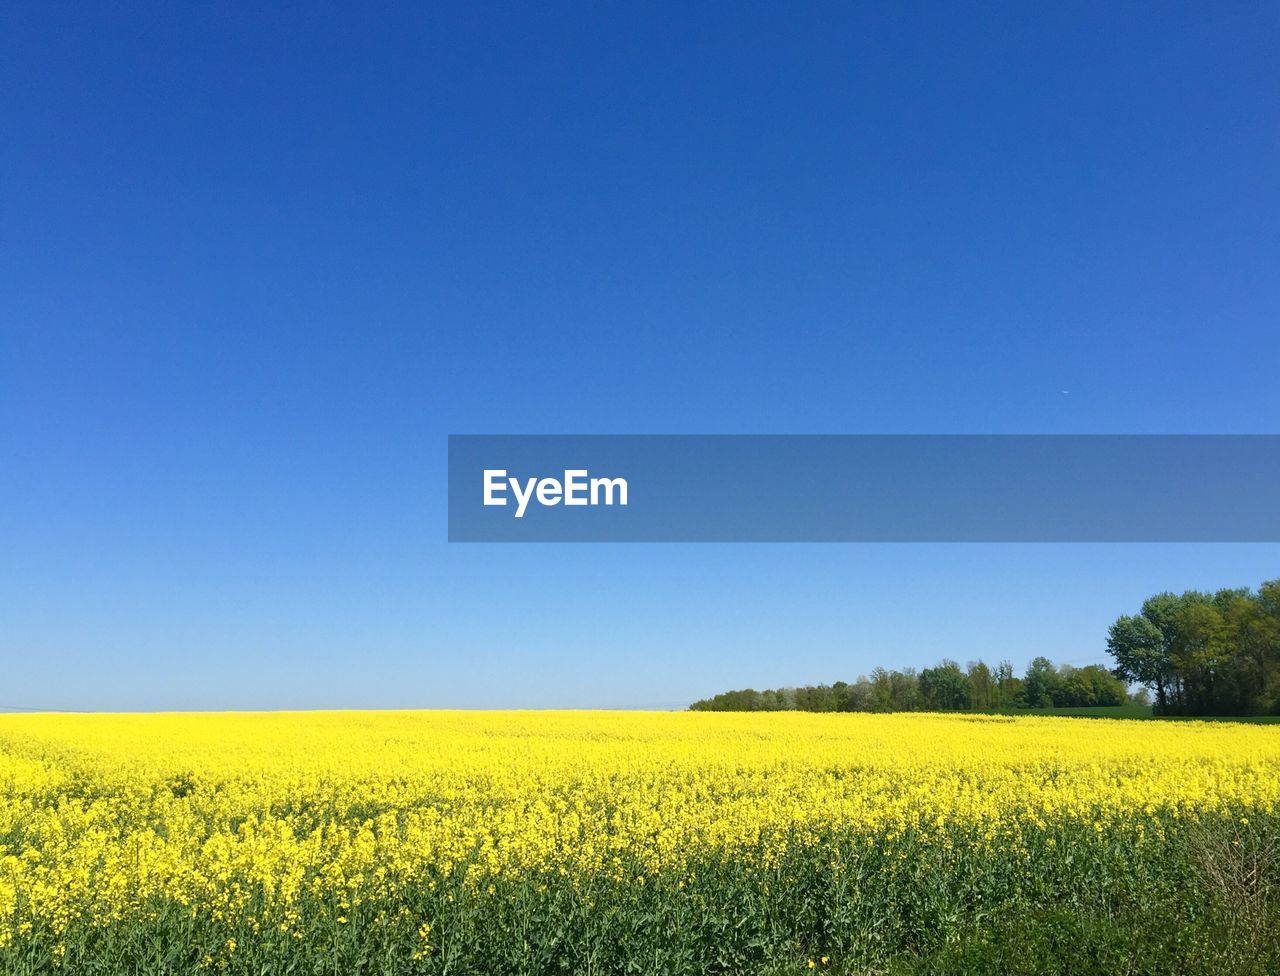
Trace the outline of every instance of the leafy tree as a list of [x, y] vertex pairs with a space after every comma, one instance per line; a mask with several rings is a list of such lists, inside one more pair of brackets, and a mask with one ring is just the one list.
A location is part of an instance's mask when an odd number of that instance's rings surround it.
[[844, 699], [841, 710], [863, 712], [874, 711], [875, 692], [873, 684], [864, 676], [859, 676], [857, 681], [846, 687]]
[[920, 697], [925, 708], [944, 711], [969, 709], [972, 705], [972, 686], [968, 676], [954, 660], [944, 660], [933, 668], [926, 668], [921, 672], [919, 681]]
[[1058, 672], [1058, 684], [1051, 692], [1053, 703], [1056, 707], [1102, 707], [1123, 705], [1128, 698], [1125, 683], [1101, 665], [1089, 665], [1078, 669], [1065, 664]]
[[985, 710], [994, 707], [994, 703], [996, 689], [992, 673], [990, 669], [982, 660], [968, 664], [967, 675], [971, 690], [971, 709]]
[[1053, 663], [1043, 656], [1038, 656], [1031, 662], [1024, 679], [1025, 699], [1029, 707], [1050, 707], [1054, 705], [1053, 696], [1059, 684], [1059, 674]]
[[1163, 636], [1158, 627], [1145, 615], [1120, 617], [1110, 628], [1106, 646], [1116, 661], [1115, 674], [1123, 680], [1152, 687], [1156, 692], [1156, 709], [1162, 712], [1166, 706], [1165, 687], [1168, 675], [1168, 662], [1165, 655]]
[[996, 707], [1004, 707], [1025, 705], [1025, 689], [1024, 682], [1015, 675], [1012, 664], [1007, 660], [1001, 662], [997, 667], [994, 678], [996, 687]]
[[1256, 714], [1280, 711], [1280, 580], [1263, 582], [1256, 594], [1248, 589], [1222, 589], [1211, 595], [1195, 591], [1157, 594], [1144, 602], [1140, 617], [1122, 616], [1110, 628], [1107, 645], [1116, 661], [1115, 675], [1154, 690], [1157, 713], [1208, 714]]

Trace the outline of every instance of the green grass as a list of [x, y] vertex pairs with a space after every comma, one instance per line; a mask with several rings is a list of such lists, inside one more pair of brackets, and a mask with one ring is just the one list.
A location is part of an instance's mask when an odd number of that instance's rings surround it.
[[1001, 714], [1022, 715], [1042, 715], [1076, 717], [1101, 717], [1119, 719], [1150, 719], [1154, 717], [1151, 706], [1132, 704], [1116, 706], [1065, 708], [1000, 709]]
[[893, 958], [887, 971], [892, 976], [1111, 976], [1273, 976], [1280, 961], [1280, 946], [1265, 928], [1274, 923], [1274, 915], [1240, 920], [1213, 906], [1167, 899], [1154, 903], [1110, 913], [1065, 906], [1039, 908], [962, 930], [956, 939], [928, 954]]
[[994, 710], [994, 714], [1019, 715], [1037, 715], [1067, 717], [1086, 717], [1137, 720], [1234, 722], [1256, 724], [1280, 724], [1280, 715], [1248, 716], [1205, 716], [1155, 715], [1151, 706], [1132, 704], [1118, 706], [1069, 708], [1007, 708]]

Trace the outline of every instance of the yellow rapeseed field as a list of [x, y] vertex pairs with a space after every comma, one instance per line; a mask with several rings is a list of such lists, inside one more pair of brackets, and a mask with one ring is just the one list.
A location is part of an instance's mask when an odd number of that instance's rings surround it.
[[[134, 964], [144, 943], [165, 946], [155, 972], [234, 968], [252, 956], [254, 973], [321, 945], [359, 971], [539, 970], [532, 946], [552, 955], [588, 951], [596, 913], [651, 934], [660, 915], [673, 940], [702, 945], [671, 912], [685, 902], [694, 928], [716, 912], [761, 914], [749, 924], [757, 933], [782, 932], [805, 951], [838, 921], [866, 938], [828, 936], [869, 954], [886, 926], [946, 926], [953, 910], [1070, 889], [1072, 870], [1117, 877], [1113, 894], [1160, 875], [1141, 855], [1188, 821], [1273, 817], [1280, 802], [1280, 728], [1221, 723], [1169, 723], [996, 716], [533, 712], [312, 712], [300, 713], [0, 716], [0, 955], [12, 971], [33, 972], [116, 954]], [[790, 910], [816, 913], [807, 935], [787, 929]], [[499, 949], [517, 918], [539, 929]], [[850, 876], [847, 906], [826, 903]], [[744, 941], [742, 951], [769, 954], [770, 947]], [[663, 894], [646, 902], [645, 885]]]

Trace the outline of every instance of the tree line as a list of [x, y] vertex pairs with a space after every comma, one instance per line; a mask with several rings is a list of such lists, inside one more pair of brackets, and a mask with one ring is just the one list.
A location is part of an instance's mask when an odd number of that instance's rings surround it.
[[849, 712], [942, 711], [983, 711], [1005, 708], [1050, 707], [1088, 707], [1121, 705], [1130, 700], [1125, 682], [1101, 665], [1057, 666], [1045, 657], [1036, 657], [1021, 677], [1007, 660], [993, 667], [980, 660], [963, 667], [953, 660], [944, 660], [931, 668], [895, 670], [879, 668], [855, 681], [758, 691], [751, 689], [729, 691], [692, 703], [691, 711], [774, 711]]
[[855, 681], [758, 691], [747, 689], [725, 692], [691, 704], [696, 711], [982, 711], [1006, 708], [1093, 707], [1152, 702], [1156, 714], [1193, 715], [1280, 715], [1280, 579], [1263, 582], [1256, 592], [1248, 588], [1156, 594], [1145, 601], [1138, 614], [1121, 616], [1109, 629], [1106, 647], [1115, 660], [1115, 667], [1055, 665], [1045, 657], [1036, 657], [1021, 677], [1006, 660], [993, 668], [980, 660], [963, 667], [953, 660], [944, 660], [933, 668], [894, 670], [879, 668]]
[[1122, 616], [1110, 627], [1107, 645], [1116, 662], [1115, 673], [1125, 680], [1152, 689], [1157, 714], [1210, 715], [1241, 715], [1280, 714], [1280, 579], [1262, 583], [1257, 592], [1247, 589], [1223, 589], [1211, 594], [1198, 591], [1156, 594], [1144, 602], [1138, 615]]

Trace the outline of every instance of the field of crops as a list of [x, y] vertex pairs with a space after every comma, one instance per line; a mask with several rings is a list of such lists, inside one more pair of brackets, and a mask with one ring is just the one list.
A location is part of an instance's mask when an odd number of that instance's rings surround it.
[[[992, 716], [469, 712], [333, 712], [325, 713], [0, 716], [0, 973], [135, 973], [642, 973], [937, 972], [1020, 954], [1042, 969], [1033, 953], [1114, 952], [1107, 970], [1138, 972], [1166, 949], [1185, 971], [1264, 971], [1274, 962], [1274, 843], [1280, 799], [1280, 729], [1262, 726]], [[1135, 918], [1159, 918], [1159, 936], [1177, 944], [1132, 946], [1124, 928]]]

